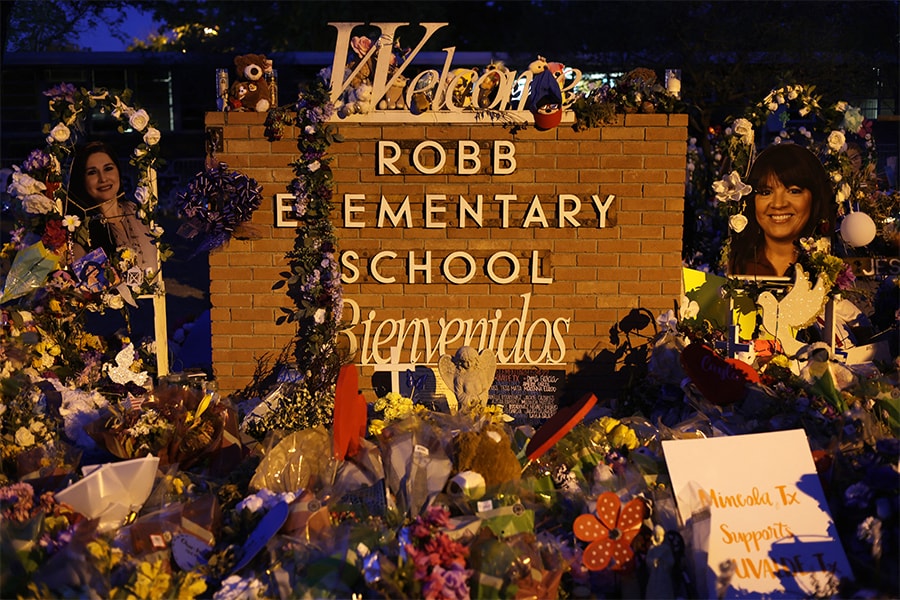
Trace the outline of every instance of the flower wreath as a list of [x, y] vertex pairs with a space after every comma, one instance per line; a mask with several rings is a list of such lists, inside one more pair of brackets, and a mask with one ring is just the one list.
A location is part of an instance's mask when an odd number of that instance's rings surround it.
[[[6, 190], [18, 204], [13, 206], [18, 221], [24, 225], [14, 233], [12, 247], [3, 250], [23, 250], [36, 239], [40, 239], [50, 261], [58, 263], [70, 259], [72, 243], [87, 241], [87, 224], [76, 214], [69, 214], [70, 204], [78, 206], [68, 195], [64, 176], [71, 167], [71, 161], [80, 133], [84, 133], [86, 120], [93, 114], [105, 115], [118, 120], [118, 133], [135, 132], [142, 136], [128, 160], [138, 171], [138, 181], [135, 191], [137, 214], [148, 227], [158, 247], [163, 230], [153, 222], [158, 200], [156, 189], [156, 168], [159, 164], [159, 144], [161, 134], [145, 109], [130, 107], [131, 91], [126, 89], [120, 92], [100, 88], [91, 90], [64, 83], [43, 92], [49, 99], [50, 122], [44, 125], [43, 133], [47, 135], [45, 148], [32, 150], [21, 166], [13, 166], [12, 182]], [[120, 249], [119, 256], [111, 257], [111, 263], [122, 273], [130, 272], [126, 278], [129, 287], [140, 293], [152, 293], [156, 288], [157, 270], [139, 274], [134, 273], [134, 254], [128, 249]]]
[[[721, 153], [720, 178], [712, 184], [715, 200], [726, 216], [731, 230], [740, 233], [748, 222], [743, 213], [744, 197], [750, 195], [753, 189], [742, 180], [747, 176], [755, 156], [757, 130], [765, 126], [774, 115], [783, 125], [771, 144], [795, 143], [805, 146], [819, 157], [835, 189], [838, 218], [851, 214], [858, 203], [874, 192], [875, 146], [871, 131], [871, 122], [866, 120], [859, 109], [843, 101], [823, 109], [820, 96], [815, 94], [815, 86], [784, 85], [774, 89], [760, 102], [750, 107], [743, 117], [734, 120], [732, 126], [726, 129], [717, 149]], [[854, 280], [850, 267], [832, 253], [828, 239], [805, 239], [800, 241], [799, 263], [814, 277], [822, 274], [831, 294], [849, 288]], [[720, 266], [727, 265], [730, 246], [730, 239], [723, 244]], [[859, 164], [855, 164], [850, 150], [860, 150]], [[852, 148], [848, 136], [859, 140], [858, 148]], [[794, 117], [802, 119], [804, 124], [796, 125], [791, 122]], [[732, 282], [731, 288], [742, 288], [741, 282]]]
[[250, 220], [254, 211], [259, 207], [262, 201], [262, 187], [257, 181], [237, 171], [230, 171], [226, 163], [222, 162], [210, 167], [197, 174], [188, 186], [187, 190], [178, 195], [178, 215], [188, 220], [177, 230], [180, 236], [190, 239], [200, 235], [200, 244], [194, 254], [216, 249], [228, 241], [242, 225]]

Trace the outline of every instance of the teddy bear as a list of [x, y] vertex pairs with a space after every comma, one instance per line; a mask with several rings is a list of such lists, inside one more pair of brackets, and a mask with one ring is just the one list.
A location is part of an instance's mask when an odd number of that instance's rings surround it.
[[247, 111], [266, 112], [270, 107], [270, 91], [268, 85], [263, 76], [267, 61], [265, 55], [248, 54], [235, 57], [234, 61], [236, 68], [237, 76], [236, 80], [231, 86], [229, 92], [229, 103], [233, 111]]

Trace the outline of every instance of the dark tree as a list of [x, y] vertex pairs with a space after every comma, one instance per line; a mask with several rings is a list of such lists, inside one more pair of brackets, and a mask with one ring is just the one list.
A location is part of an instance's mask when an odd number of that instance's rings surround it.
[[124, 2], [87, 0], [1, 0], [3, 7], [3, 50], [10, 52], [45, 52], [82, 50], [76, 42], [80, 33], [106, 26], [110, 35], [124, 41], [126, 37], [120, 28], [125, 19]]

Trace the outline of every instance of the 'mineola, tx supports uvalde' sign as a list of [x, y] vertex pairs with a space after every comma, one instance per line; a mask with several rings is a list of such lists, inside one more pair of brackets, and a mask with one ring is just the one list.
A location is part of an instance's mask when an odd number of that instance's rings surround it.
[[[615, 371], [624, 354], [647, 340], [611, 335], [628, 316], [643, 315], [645, 321], [672, 307], [681, 290], [681, 252], [687, 116], [650, 114], [621, 115], [615, 124], [577, 132], [566, 123], [545, 132], [530, 126], [513, 130], [470, 112], [441, 107], [415, 114], [407, 110], [376, 110], [333, 120], [344, 140], [329, 147], [335, 186], [332, 219], [338, 238], [346, 323], [339, 340], [361, 369], [363, 387], [375, 371], [410, 369], [412, 365], [435, 365], [441, 355], [454, 353], [462, 344], [495, 351], [500, 365], [574, 370], [588, 364], [597, 371], [597, 390], [604, 390], [603, 375]], [[289, 164], [297, 155], [290, 127], [281, 141], [266, 140], [263, 113], [207, 113], [207, 127], [223, 127], [224, 150], [216, 158], [258, 180], [271, 201], [254, 213], [253, 224], [262, 233], [257, 240], [235, 240], [210, 256], [213, 364], [221, 389], [238, 389], [247, 384], [262, 354], [279, 352], [292, 338], [291, 327], [274, 325], [280, 307], [290, 307], [290, 299], [270, 290], [284, 268], [295, 237], [287, 187], [294, 175]], [[347, 56], [342, 41], [348, 26], [339, 25], [338, 56]], [[379, 78], [382, 56], [373, 52], [375, 79]], [[528, 120], [531, 113], [509, 110], [511, 119]], [[338, 93], [345, 80], [334, 81]]]

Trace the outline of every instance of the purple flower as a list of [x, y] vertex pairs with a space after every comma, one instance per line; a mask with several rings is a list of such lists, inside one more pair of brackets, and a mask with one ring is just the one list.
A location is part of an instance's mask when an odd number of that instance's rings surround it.
[[50, 156], [42, 150], [38, 149], [34, 149], [26, 158], [22, 165], [22, 170], [28, 172], [35, 172], [46, 168], [50, 166]]
[[856, 278], [849, 264], [845, 262], [842, 269], [838, 275], [835, 283], [838, 289], [845, 290], [852, 288]]
[[844, 495], [846, 506], [854, 508], [866, 508], [870, 502], [872, 494], [870, 489], [865, 483], [859, 482], [848, 487], [845, 491]]
[[72, 84], [62, 83], [43, 92], [43, 95], [52, 98], [62, 98], [71, 103], [74, 103], [77, 88]]

